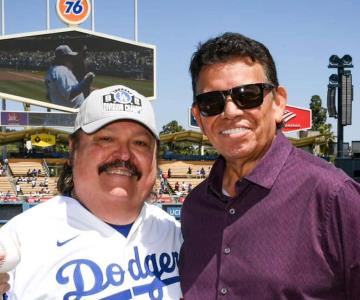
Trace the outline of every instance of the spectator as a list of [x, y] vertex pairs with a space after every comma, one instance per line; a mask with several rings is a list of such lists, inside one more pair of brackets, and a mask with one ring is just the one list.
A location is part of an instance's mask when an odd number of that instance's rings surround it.
[[9, 161], [7, 157], [6, 156], [3, 160], [3, 165], [4, 163], [3, 167], [4, 165], [4, 169], [5, 171], [8, 167]]
[[37, 175], [37, 170], [35, 169], [34, 168], [31, 172], [31, 176], [33, 177], [37, 177], [38, 173]]
[[174, 188], [175, 192], [179, 192], [179, 189], [180, 185], [178, 181], [177, 180], [174, 186]]
[[201, 178], [201, 173], [199, 168], [196, 172], [196, 178]]
[[187, 175], [190, 175], [188, 176], [189, 178], [192, 174], [192, 168], [189, 166], [188, 168]]
[[186, 185], [185, 181], [183, 181], [181, 187], [181, 189], [184, 193], [187, 189], [187, 183]]
[[16, 194], [18, 195], [22, 194], [21, 191], [21, 187], [19, 183], [16, 183]]
[[189, 194], [192, 190], [192, 183], [189, 183], [188, 186], [188, 192]]
[[205, 170], [203, 166], [200, 171], [201, 177], [201, 178], [205, 178]]
[[167, 174], [167, 178], [171, 178], [172, 174], [172, 172], [171, 168], [168, 168]]

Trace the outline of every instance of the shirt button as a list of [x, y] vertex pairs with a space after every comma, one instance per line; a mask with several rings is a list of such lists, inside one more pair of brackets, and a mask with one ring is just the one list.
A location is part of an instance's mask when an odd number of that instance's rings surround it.
[[233, 215], [235, 214], [235, 209], [233, 208], [232, 207], [229, 211], [230, 214]]
[[224, 249], [224, 253], [226, 254], [230, 254], [231, 250], [228, 246], [227, 248]]
[[227, 294], [228, 291], [227, 288], [223, 287], [222, 289], [221, 287], [220, 293], [223, 295]]

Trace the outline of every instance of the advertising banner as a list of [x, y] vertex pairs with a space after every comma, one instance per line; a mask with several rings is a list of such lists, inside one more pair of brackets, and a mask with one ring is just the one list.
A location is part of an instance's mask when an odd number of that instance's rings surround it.
[[47, 134], [43, 134], [43, 133], [41, 134], [31, 135], [31, 142], [33, 146], [46, 147], [52, 146], [56, 144], [56, 137], [53, 135]]

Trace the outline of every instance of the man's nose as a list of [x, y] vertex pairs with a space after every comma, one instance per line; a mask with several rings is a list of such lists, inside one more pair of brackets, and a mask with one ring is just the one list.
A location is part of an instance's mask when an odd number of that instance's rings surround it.
[[243, 110], [239, 109], [235, 102], [233, 100], [230, 95], [227, 95], [225, 101], [225, 105], [223, 115], [226, 118], [231, 119], [243, 114]]
[[119, 159], [125, 161], [129, 160], [131, 156], [131, 152], [129, 146], [129, 145], [119, 142], [120, 143], [116, 143], [115, 148], [113, 154], [114, 158]]

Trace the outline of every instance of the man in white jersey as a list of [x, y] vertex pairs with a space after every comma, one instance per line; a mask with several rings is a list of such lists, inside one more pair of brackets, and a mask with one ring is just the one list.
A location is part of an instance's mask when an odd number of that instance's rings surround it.
[[58, 188], [61, 194], [15, 217], [0, 229], [0, 233], [10, 234], [20, 247], [21, 261], [14, 270], [10, 272], [10, 290], [7, 294], [10, 299], [32, 300], [37, 299], [178, 299], [182, 297], [179, 283], [178, 266], [179, 250], [182, 241], [179, 224], [159, 207], [145, 203], [154, 185], [157, 171], [157, 154], [159, 143], [152, 106], [145, 97], [124, 86], [113, 86], [92, 92], [80, 108], [75, 123], [75, 131], [69, 137], [69, 160], [64, 166], [63, 172], [58, 181]]
[[81, 105], [84, 100], [84, 96], [83, 92], [89, 89], [93, 79], [95, 76], [92, 72], [88, 72], [79, 83], [72, 70], [75, 64], [75, 59], [78, 55], [78, 53], [71, 50], [71, 48], [67, 45], [60, 45], [55, 50], [55, 58], [53, 64], [49, 69], [45, 77], [45, 83], [47, 91], [47, 97], [50, 102], [54, 104], [70, 107], [77, 108]]

